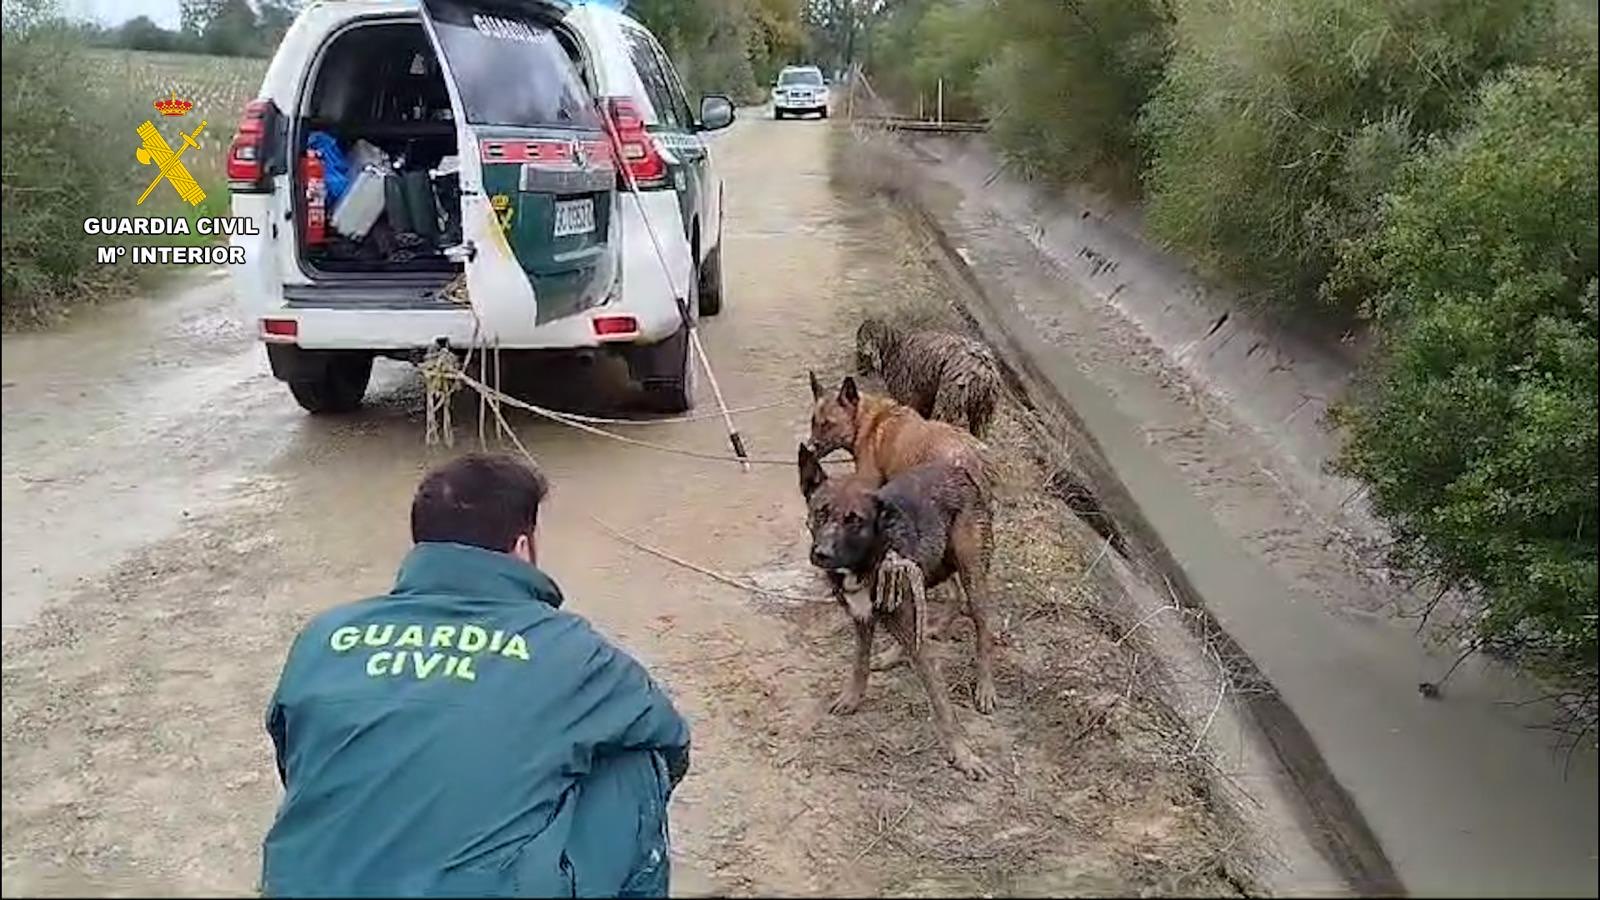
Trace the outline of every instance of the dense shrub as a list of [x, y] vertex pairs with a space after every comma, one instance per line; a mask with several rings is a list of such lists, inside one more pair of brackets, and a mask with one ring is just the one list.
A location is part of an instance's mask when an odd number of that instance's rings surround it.
[[1391, 523], [1404, 560], [1448, 583], [1477, 585], [1487, 602], [1484, 636], [1519, 642], [1533, 637], [1560, 662], [1593, 667], [1596, 649], [1597, 523], [1597, 416], [1597, 255], [1597, 201], [1597, 98], [1593, 79], [1546, 69], [1515, 70], [1484, 89], [1463, 132], [1407, 164], [1375, 234], [1346, 244], [1334, 281], [1365, 285], [1384, 340], [1380, 360], [1358, 397], [1338, 415], [1351, 432], [1342, 467], [1370, 483], [1376, 508]]
[[1548, 31], [1558, 0], [1192, 0], [1176, 6], [1174, 54], [1142, 122], [1152, 155], [1145, 179], [1150, 223], [1157, 235], [1213, 268], [1283, 298], [1314, 298], [1340, 242], [1371, 229], [1378, 198], [1418, 139], [1456, 127], [1482, 79], [1509, 64], [1535, 59], [1550, 46]]
[[991, 62], [982, 73], [980, 92], [998, 144], [1030, 174], [1062, 182], [1090, 179], [1124, 187], [1133, 186], [1145, 158], [1136, 128], [1140, 110], [1160, 80], [1168, 47], [1168, 25], [1161, 0], [999, 0], [998, 6], [977, 5], [1002, 30]]
[[1160, 79], [1168, 42], [1166, 14], [1160, 0], [922, 0], [896, 6], [874, 36], [872, 75], [881, 90], [909, 110], [919, 107], [931, 119], [942, 79], [946, 118], [988, 118], [999, 148], [1028, 175], [1062, 183], [1086, 179], [1132, 188], [1143, 161], [1137, 126], [1139, 111]]
[[937, 114], [942, 83], [944, 117], [959, 120], [979, 118], [984, 114], [978, 88], [979, 71], [993, 53], [997, 24], [991, 8], [985, 4], [933, 0], [905, 4], [897, 9], [874, 38], [872, 47], [879, 77], [878, 89], [897, 99], [911, 111], [919, 107], [930, 118]]
[[105, 135], [113, 130], [119, 136], [132, 134], [131, 101], [108, 95], [109, 87], [92, 76], [90, 61], [80, 35], [52, 19], [48, 4], [18, 4], [7, 8], [0, 55], [0, 222], [0, 312], [7, 326], [46, 319], [69, 301], [95, 293], [124, 273], [92, 263], [93, 239], [81, 231], [85, 211], [102, 209], [107, 197], [123, 195], [132, 162], [131, 153], [106, 153]]

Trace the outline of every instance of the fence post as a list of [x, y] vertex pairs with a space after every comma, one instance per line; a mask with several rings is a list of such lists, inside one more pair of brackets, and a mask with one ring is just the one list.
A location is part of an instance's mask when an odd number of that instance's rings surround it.
[[943, 121], [943, 78], [939, 77], [937, 87], [937, 120], [941, 125]]

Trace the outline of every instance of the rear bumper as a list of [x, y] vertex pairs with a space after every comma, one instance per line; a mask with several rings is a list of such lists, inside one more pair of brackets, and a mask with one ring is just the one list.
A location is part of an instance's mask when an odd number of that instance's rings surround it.
[[[615, 302], [539, 326], [493, 331], [479, 325], [468, 307], [458, 306], [435, 309], [320, 309], [297, 306], [262, 312], [251, 324], [260, 340], [273, 343], [286, 343], [313, 350], [364, 350], [398, 352], [424, 349], [440, 342], [463, 349], [488, 339], [509, 350], [547, 350], [592, 348], [611, 345], [652, 344], [669, 338], [678, 328], [681, 320], [675, 306]], [[601, 338], [594, 322], [596, 318], [630, 316], [638, 323], [635, 331]], [[293, 321], [295, 335], [291, 338], [266, 335], [263, 321]]]
[[[262, 264], [277, 248], [262, 236], [236, 237], [233, 244], [246, 248], [246, 263], [230, 270], [246, 326], [264, 342], [291, 344], [310, 350], [362, 350], [395, 353], [425, 349], [443, 340], [452, 347], [467, 348], [475, 341], [494, 341], [507, 350], [555, 350], [654, 344], [670, 338], [682, 325], [675, 294], [687, 290], [693, 269], [675, 192], [663, 191], [646, 193], [644, 201], [672, 275], [657, 257], [638, 205], [631, 197], [623, 197], [620, 217], [623, 254], [619, 291], [608, 303], [538, 325], [533, 307], [517, 305], [490, 307], [475, 320], [470, 307], [428, 300], [417, 286], [395, 285], [392, 298], [383, 297], [383, 289], [363, 288], [364, 301], [318, 304], [306, 286], [281, 283], [274, 266]], [[602, 336], [597, 333], [595, 318], [629, 316], [637, 322], [636, 331]], [[293, 322], [294, 337], [267, 335], [262, 323], [266, 320]]]

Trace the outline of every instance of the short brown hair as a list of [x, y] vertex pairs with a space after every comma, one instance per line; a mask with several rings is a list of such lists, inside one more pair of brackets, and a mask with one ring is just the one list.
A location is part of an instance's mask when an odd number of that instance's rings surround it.
[[545, 477], [534, 467], [511, 455], [500, 453], [469, 453], [436, 467], [424, 477], [414, 496], [410, 516], [413, 543], [444, 542], [464, 544], [501, 552], [512, 550], [519, 535], [532, 534], [537, 523], [538, 508], [549, 490]]

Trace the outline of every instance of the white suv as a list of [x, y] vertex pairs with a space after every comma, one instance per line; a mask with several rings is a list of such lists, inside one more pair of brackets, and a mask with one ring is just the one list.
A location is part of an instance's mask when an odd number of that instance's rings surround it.
[[823, 119], [828, 117], [828, 87], [820, 69], [815, 66], [788, 66], [781, 71], [773, 83], [772, 98], [775, 118], [781, 119], [788, 115], [819, 114]]
[[463, 351], [474, 342], [496, 342], [504, 350], [604, 352], [621, 355], [655, 408], [679, 412], [692, 404], [692, 371], [685, 317], [715, 314], [721, 306], [721, 190], [703, 134], [732, 124], [733, 106], [726, 97], [711, 94], [692, 109], [665, 53], [643, 25], [612, 9], [533, 0], [511, 6], [486, 0], [315, 0], [302, 10], [272, 60], [257, 99], [248, 105], [227, 159], [234, 215], [256, 219], [259, 234], [233, 237], [247, 260], [232, 271], [237, 295], [268, 353], [273, 373], [311, 413], [350, 411], [361, 404], [375, 355], [414, 360], [439, 343]]

